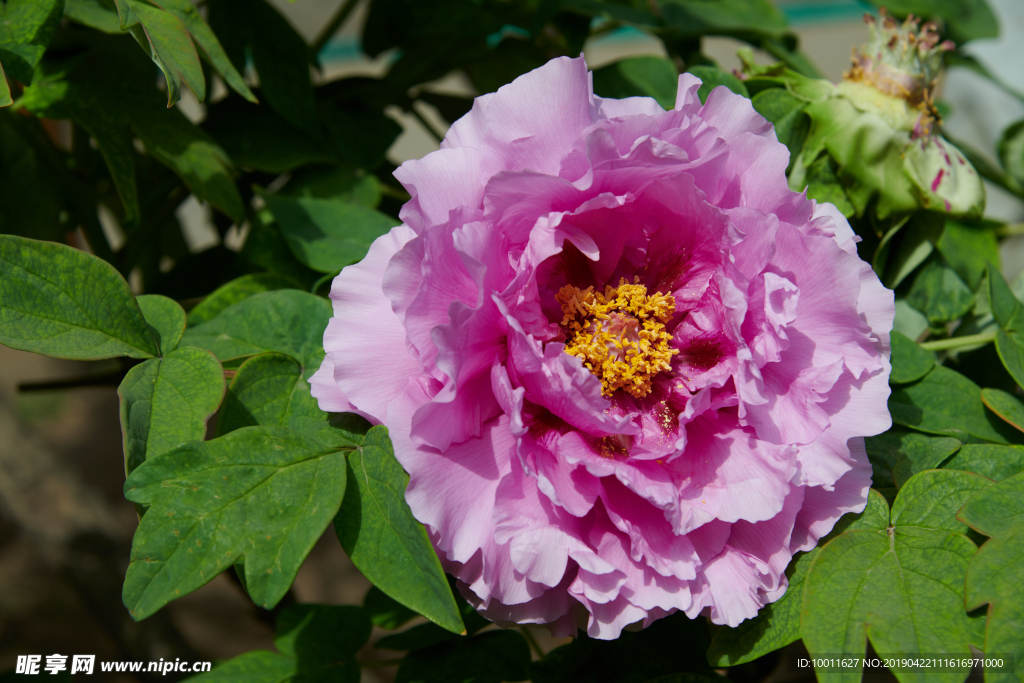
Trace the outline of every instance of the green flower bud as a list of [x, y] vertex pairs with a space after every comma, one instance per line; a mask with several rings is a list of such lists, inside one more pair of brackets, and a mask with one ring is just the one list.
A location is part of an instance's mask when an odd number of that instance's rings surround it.
[[[942, 62], [941, 53], [954, 47], [949, 41], [940, 43], [933, 24], [920, 25], [912, 16], [900, 24], [882, 10], [880, 20], [866, 14], [870, 36], [868, 42], [853, 51], [853, 64], [840, 84], [808, 79], [780, 66], [758, 67], [744, 54], [744, 77], [785, 85], [792, 94], [808, 102], [804, 110], [811, 119], [811, 130], [790, 174], [790, 186], [798, 190], [805, 188], [809, 166], [825, 153], [838, 165], [838, 175], [855, 212], [861, 216], [874, 200], [874, 210], [881, 219], [895, 213], [907, 213], [923, 208], [956, 216], [979, 218], [985, 207], [985, 191], [979, 174], [956, 147], [939, 136], [936, 124], [941, 122], [932, 97]], [[814, 197], [814, 186], [808, 192]]]

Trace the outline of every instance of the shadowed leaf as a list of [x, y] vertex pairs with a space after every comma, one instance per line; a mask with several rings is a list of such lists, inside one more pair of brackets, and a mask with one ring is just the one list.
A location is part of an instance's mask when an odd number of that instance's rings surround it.
[[987, 412], [981, 400], [981, 388], [959, 373], [938, 365], [922, 379], [912, 384], [901, 386], [893, 391], [888, 402], [894, 423], [914, 428], [923, 432], [952, 436], [966, 442], [968, 434], [993, 443], [1007, 444], [1015, 430]]
[[7, 0], [0, 4], [0, 60], [12, 78], [27, 84], [32, 80], [34, 70], [39, 63], [63, 14], [64, 4], [62, 0]]
[[330, 302], [311, 294], [296, 290], [286, 289], [255, 294], [227, 308], [208, 321], [187, 329], [181, 343], [210, 350], [222, 361], [250, 356], [269, 351], [283, 353], [299, 361], [307, 378], [318, 368], [323, 357], [323, 332], [332, 313]]
[[166, 79], [168, 96], [167, 106], [170, 107], [179, 100], [181, 83], [185, 84], [201, 103], [205, 98], [206, 84], [199, 58], [187, 29], [179, 18], [141, 0], [114, 0], [121, 22], [121, 29], [131, 31], [134, 37], [149, 53], [153, 61], [162, 71]]
[[335, 529], [343, 547], [353, 563], [372, 583], [394, 599], [454, 633], [463, 633], [465, 628], [441, 566], [424, 527], [413, 517], [403, 496], [409, 479], [394, 456], [393, 449], [385, 427], [377, 426], [368, 431], [361, 447], [349, 455], [349, 486], [341, 509], [335, 521]]
[[943, 465], [943, 469], [953, 469], [971, 472], [984, 476], [995, 481], [1001, 481], [1015, 475], [1024, 470], [1024, 446], [1007, 446], [987, 444], [967, 444], [962, 447], [956, 455]]
[[299, 261], [318, 272], [333, 273], [363, 258], [374, 240], [398, 224], [396, 220], [374, 209], [358, 204], [326, 199], [304, 198], [292, 198], [274, 194], [262, 194], [292, 252]]
[[678, 73], [671, 61], [660, 57], [644, 56], [624, 59], [593, 71], [594, 91], [598, 96], [613, 98], [623, 98], [635, 96], [653, 97], [665, 110], [674, 108], [678, 78]]
[[296, 359], [279, 353], [263, 353], [249, 359], [240, 366], [229, 387], [217, 424], [218, 437], [241, 427], [257, 425], [275, 425], [286, 426], [331, 447], [354, 448], [361, 444], [369, 425], [363, 418], [350, 414], [329, 414], [320, 410], [316, 400], [311, 396], [309, 383], [303, 377], [303, 368]]
[[912, 382], [922, 378], [935, 364], [935, 353], [922, 348], [917, 344], [902, 334], [894, 331], [891, 335], [892, 353], [891, 359], [892, 367], [890, 378], [890, 383], [900, 384]]
[[229, 307], [249, 297], [262, 292], [284, 289], [299, 289], [299, 284], [289, 278], [272, 273], [256, 273], [237, 278], [220, 287], [206, 297], [202, 301], [189, 311], [187, 321], [189, 326], [194, 326], [212, 319]]
[[981, 393], [983, 403], [994, 413], [1011, 425], [1024, 432], [1024, 403], [1011, 394], [994, 388], [984, 388]]
[[185, 330], [186, 318], [185, 312], [176, 301], [160, 295], [140, 295], [137, 299], [138, 304], [158, 343], [159, 355], [163, 356], [176, 348]]

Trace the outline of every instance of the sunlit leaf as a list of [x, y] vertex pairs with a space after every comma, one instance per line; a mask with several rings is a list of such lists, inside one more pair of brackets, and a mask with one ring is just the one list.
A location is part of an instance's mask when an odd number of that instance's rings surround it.
[[125, 498], [148, 508], [136, 532], [122, 597], [133, 618], [139, 621], [155, 612], [168, 602], [201, 587], [244, 557], [246, 590], [255, 603], [270, 609], [285, 595], [303, 561], [338, 510], [345, 488], [344, 452], [329, 448], [284, 427], [246, 427], [209, 442], [192, 441], [144, 462], [132, 472], [125, 484]]
[[147, 358], [159, 354], [156, 341], [128, 285], [111, 265], [95, 257], [67, 246], [0, 234], [0, 343], [13, 348], [51, 356], [84, 360], [124, 356]]

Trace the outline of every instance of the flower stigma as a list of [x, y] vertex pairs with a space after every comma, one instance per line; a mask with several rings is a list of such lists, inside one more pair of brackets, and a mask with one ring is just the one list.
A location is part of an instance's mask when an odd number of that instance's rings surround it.
[[652, 391], [651, 379], [659, 373], [670, 370], [671, 358], [679, 351], [668, 346], [672, 336], [665, 330], [665, 325], [675, 310], [674, 296], [658, 292], [650, 295], [636, 276], [632, 285], [621, 277], [618, 287], [606, 286], [603, 294], [589, 287], [584, 290], [567, 284], [555, 295], [563, 313], [561, 325], [566, 331], [566, 353], [581, 358], [585, 367], [602, 381], [602, 394], [610, 398], [619, 388], [636, 398], [643, 398]]

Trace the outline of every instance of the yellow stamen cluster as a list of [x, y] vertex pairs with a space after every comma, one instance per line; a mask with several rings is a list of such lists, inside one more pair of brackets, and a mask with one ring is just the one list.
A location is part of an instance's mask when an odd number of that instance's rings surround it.
[[566, 352], [582, 359], [586, 367], [602, 381], [604, 396], [611, 397], [619, 388], [638, 399], [650, 394], [652, 378], [660, 372], [669, 371], [672, 356], [679, 352], [669, 347], [671, 336], [664, 328], [675, 309], [674, 296], [658, 292], [648, 296], [646, 286], [638, 284], [639, 277], [631, 285], [622, 277], [617, 287], [607, 286], [603, 294], [590, 287], [584, 290], [571, 285], [564, 286], [556, 296], [563, 313], [562, 327], [566, 330]]

